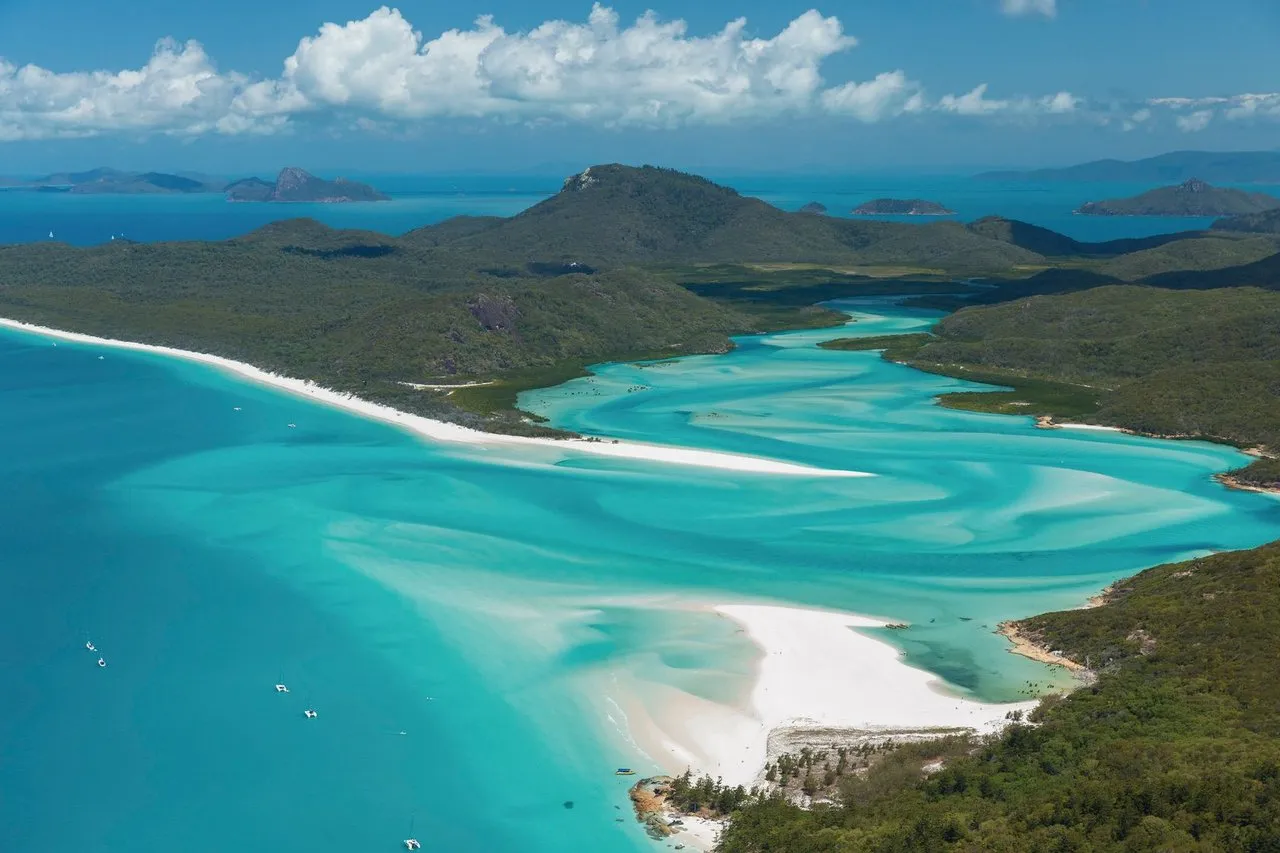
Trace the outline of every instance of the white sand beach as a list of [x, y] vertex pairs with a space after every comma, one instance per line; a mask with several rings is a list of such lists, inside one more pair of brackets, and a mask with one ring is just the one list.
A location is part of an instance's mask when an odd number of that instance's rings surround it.
[[750, 786], [758, 780], [766, 759], [769, 734], [777, 729], [789, 727], [856, 729], [869, 731], [967, 728], [980, 733], [995, 731], [1005, 725], [1007, 711], [1031, 709], [1036, 703], [984, 704], [946, 694], [933, 674], [905, 665], [894, 647], [856, 632], [852, 628], [884, 626], [884, 621], [846, 613], [764, 604], [723, 604], [712, 610], [739, 624], [761, 653], [755, 684], [744, 707], [732, 707], [674, 691], [650, 699], [643, 709], [629, 708], [628, 719], [636, 739], [655, 760], [675, 771], [690, 766], [695, 772], [721, 776], [726, 783]]
[[571, 453], [717, 469], [736, 472], [814, 477], [866, 477], [875, 475], [856, 471], [826, 469], [754, 456], [628, 441], [540, 438], [489, 433], [408, 413], [319, 386], [312, 382], [278, 375], [245, 363], [218, 356], [173, 348], [104, 338], [0, 318], [0, 326], [72, 342], [159, 354], [213, 366], [249, 380], [367, 417], [392, 424], [432, 441], [495, 447], [543, 447]]
[[1055, 424], [1058, 428], [1093, 431], [1118, 432], [1125, 432], [1120, 428], [1111, 426], [1077, 423], [1064, 422]]

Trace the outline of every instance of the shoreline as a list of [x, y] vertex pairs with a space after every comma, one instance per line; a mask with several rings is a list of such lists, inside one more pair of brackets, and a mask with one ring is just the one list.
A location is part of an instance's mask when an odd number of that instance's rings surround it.
[[675, 446], [596, 438], [560, 439], [490, 433], [401, 411], [394, 408], [320, 386], [311, 381], [279, 375], [248, 364], [220, 356], [164, 346], [105, 338], [0, 317], [0, 327], [64, 341], [161, 355], [214, 367], [243, 379], [361, 416], [393, 425], [428, 441], [494, 447], [546, 448], [604, 457], [639, 460], [744, 473], [816, 477], [875, 477], [867, 472], [820, 468], [763, 457]]
[[836, 740], [907, 732], [953, 734], [960, 729], [983, 735], [1005, 727], [1009, 711], [1029, 711], [1037, 702], [983, 703], [947, 693], [940, 677], [906, 663], [897, 647], [854, 630], [901, 623], [844, 612], [762, 603], [709, 604], [699, 609], [733, 621], [759, 653], [749, 694], [739, 703], [718, 703], [673, 690], [660, 691], [645, 704], [638, 695], [621, 697], [627, 705], [628, 728], [637, 745], [662, 769], [675, 775], [687, 768], [748, 789], [762, 781], [766, 761], [776, 760], [777, 737], [813, 731]]
[[[1015, 654], [1045, 664], [1062, 666], [1080, 677], [1089, 671], [1082, 665], [1060, 654], [1042, 644], [1027, 634], [1022, 633], [1016, 620], [999, 623], [996, 632], [1007, 639], [1012, 645], [1007, 651], [1011, 654]], [[1090, 598], [1084, 607], [1097, 607], [1105, 603], [1106, 589], [1104, 591]]]

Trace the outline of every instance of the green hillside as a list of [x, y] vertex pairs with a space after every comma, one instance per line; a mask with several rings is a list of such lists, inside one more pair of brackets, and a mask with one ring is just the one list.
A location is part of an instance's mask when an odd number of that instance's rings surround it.
[[1214, 222], [1211, 227], [1215, 230], [1254, 233], [1280, 234], [1280, 207], [1261, 212], [1224, 218]]
[[[1113, 286], [963, 310], [943, 320], [923, 345], [901, 359], [922, 369], [1011, 386], [1013, 391], [994, 394], [976, 392], [943, 399], [944, 404], [983, 411], [1054, 416], [1122, 427], [1157, 435], [1203, 438], [1280, 450], [1280, 294], [1252, 288], [1230, 288], [1211, 291], [1171, 291], [1152, 288]], [[1265, 465], [1246, 468], [1245, 480], [1263, 477]]]
[[[215, 353], [434, 416], [485, 425], [479, 418], [461, 411], [442, 393], [415, 391], [397, 383], [433, 383], [518, 376], [536, 385], [541, 371], [563, 378], [589, 363], [608, 359], [724, 350], [728, 334], [759, 329], [753, 316], [696, 296], [664, 278], [638, 270], [617, 269], [587, 274], [544, 276], [479, 271], [476, 258], [429, 249], [410, 249], [394, 238], [366, 232], [332, 230], [311, 220], [273, 224], [241, 239], [221, 242], [149, 244], [110, 243], [87, 250], [49, 243], [0, 247], [0, 316], [99, 335]], [[490, 428], [524, 429], [514, 412], [505, 412]]]
[[1280, 239], [1263, 236], [1240, 239], [1212, 236], [1172, 241], [1161, 246], [1125, 254], [1100, 264], [1097, 268], [1099, 272], [1123, 280], [1134, 281], [1169, 272], [1217, 270], [1250, 264], [1276, 254], [1280, 249]]
[[969, 231], [958, 223], [938, 222], [923, 224], [847, 220], [810, 213], [789, 213], [699, 177], [657, 167], [594, 166], [567, 180], [561, 192], [518, 215], [487, 228], [442, 241], [439, 230], [449, 223], [413, 231], [403, 237], [407, 244], [446, 245], [496, 258], [562, 263], [577, 262], [597, 266], [642, 263], [712, 263], [797, 262], [854, 265], [916, 265], [962, 273], [1000, 270], [1041, 260], [1037, 254]]

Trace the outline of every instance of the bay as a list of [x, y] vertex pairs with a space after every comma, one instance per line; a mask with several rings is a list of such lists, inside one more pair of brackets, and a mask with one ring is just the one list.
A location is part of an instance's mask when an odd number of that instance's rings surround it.
[[[685, 694], [732, 705], [747, 694], [758, 653], [730, 624], [690, 605], [748, 600], [842, 609], [912, 623], [910, 631], [870, 631], [963, 695], [993, 701], [1019, 698], [1027, 682], [1053, 680], [1044, 667], [1009, 655], [993, 628], [1000, 619], [1078, 604], [1109, 581], [1160, 561], [1261, 543], [1280, 535], [1280, 501], [1219, 487], [1210, 476], [1244, 461], [1232, 448], [1080, 430], [1037, 431], [1029, 419], [948, 411], [933, 404], [935, 394], [972, 385], [882, 362], [876, 354], [819, 350], [823, 338], [926, 329], [938, 315], [872, 301], [840, 303], [855, 321], [849, 328], [746, 338], [728, 355], [599, 367], [594, 376], [525, 395], [521, 402], [560, 425], [594, 434], [739, 452], [876, 474], [868, 479], [757, 475], [580, 456], [569, 450], [431, 445], [391, 428], [232, 378], [199, 364], [6, 332], [0, 335], [0, 475], [9, 486], [0, 499], [0, 831], [15, 850], [192, 851], [391, 849], [409, 831], [447, 851], [650, 850], [628, 813], [620, 764], [660, 770], [628, 732], [625, 690]], [[89, 639], [109, 663], [97, 668]]]

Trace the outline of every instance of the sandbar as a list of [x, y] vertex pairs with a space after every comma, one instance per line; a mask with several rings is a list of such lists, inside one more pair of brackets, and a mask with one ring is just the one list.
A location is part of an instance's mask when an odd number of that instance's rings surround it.
[[761, 653], [748, 700], [738, 707], [671, 692], [639, 713], [628, 712], [633, 734], [651, 758], [677, 773], [689, 766], [695, 773], [721, 777], [726, 784], [750, 787], [758, 782], [767, 759], [770, 733], [783, 728], [815, 728], [884, 732], [968, 729], [978, 734], [996, 731], [1006, 725], [1009, 711], [1035, 708], [1035, 701], [1000, 704], [982, 703], [948, 694], [937, 676], [905, 664], [896, 647], [857, 632], [857, 628], [883, 627], [891, 621], [847, 613], [780, 605], [738, 603], [713, 605], [709, 609], [738, 624]]

